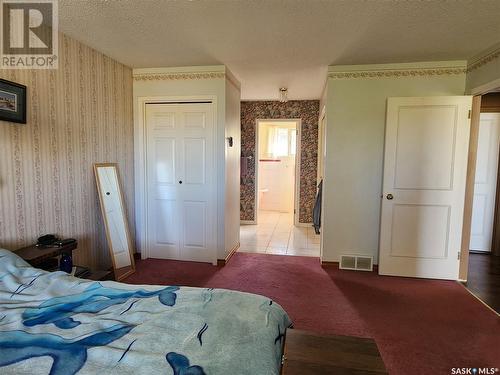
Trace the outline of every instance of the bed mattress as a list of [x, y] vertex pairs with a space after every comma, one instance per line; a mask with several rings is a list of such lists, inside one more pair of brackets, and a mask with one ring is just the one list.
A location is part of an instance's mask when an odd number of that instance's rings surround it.
[[79, 279], [62, 272], [48, 272], [33, 268], [12, 252], [0, 248], [0, 374], [161, 374], [190, 375], [213, 374], [249, 374], [256, 375], [279, 374], [284, 334], [291, 321], [283, 309], [267, 297], [230, 290], [171, 286], [139, 286], [109, 281], [98, 282]]

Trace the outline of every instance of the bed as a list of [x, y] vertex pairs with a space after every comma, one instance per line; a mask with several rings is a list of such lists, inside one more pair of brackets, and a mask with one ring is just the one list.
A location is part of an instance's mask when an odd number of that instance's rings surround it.
[[219, 374], [249, 374], [256, 375], [279, 374], [285, 329], [291, 325], [290, 319], [280, 306], [264, 296], [220, 289], [167, 286], [137, 286], [109, 281], [99, 282], [77, 279], [63, 272], [48, 272], [33, 268], [12, 252], [0, 248], [0, 374], [7, 374], [163, 374], [186, 375]]

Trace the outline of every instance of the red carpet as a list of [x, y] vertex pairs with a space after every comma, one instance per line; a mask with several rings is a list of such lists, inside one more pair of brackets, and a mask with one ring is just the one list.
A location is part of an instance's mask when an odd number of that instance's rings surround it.
[[406, 375], [417, 374], [451, 374], [451, 369], [458, 367], [500, 367], [500, 320], [497, 315], [485, 307], [456, 282], [441, 281], [379, 276], [375, 273], [344, 271], [333, 268], [323, 269], [316, 258], [237, 253], [225, 267], [218, 268], [208, 264], [160, 260], [137, 261], [137, 273], [126, 279], [128, 283], [140, 284], [181, 285], [203, 287], [225, 288], [265, 295], [276, 301], [287, 311], [297, 328], [320, 332], [356, 336], [373, 337], [376, 341], [389, 373]]

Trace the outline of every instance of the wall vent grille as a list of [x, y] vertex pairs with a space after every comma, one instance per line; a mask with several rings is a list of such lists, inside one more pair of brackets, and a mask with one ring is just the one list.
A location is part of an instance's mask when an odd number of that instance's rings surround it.
[[356, 255], [341, 255], [341, 258], [339, 266], [340, 269], [350, 270], [367, 271], [373, 271], [373, 257]]

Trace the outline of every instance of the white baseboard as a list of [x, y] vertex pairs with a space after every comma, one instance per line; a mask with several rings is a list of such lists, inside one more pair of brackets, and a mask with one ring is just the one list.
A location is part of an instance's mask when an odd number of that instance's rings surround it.
[[300, 223], [295, 224], [295, 226], [300, 227], [312, 227], [313, 225], [313, 223], [302, 223], [298, 222]]
[[[254, 225], [258, 223], [254, 220], [240, 220], [240, 225]], [[293, 225], [300, 227], [312, 227], [313, 225], [313, 223], [298, 223]]]
[[253, 220], [240, 220], [240, 225], [255, 225], [256, 223], [256, 221], [255, 220], [251, 221]]

